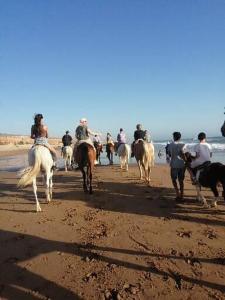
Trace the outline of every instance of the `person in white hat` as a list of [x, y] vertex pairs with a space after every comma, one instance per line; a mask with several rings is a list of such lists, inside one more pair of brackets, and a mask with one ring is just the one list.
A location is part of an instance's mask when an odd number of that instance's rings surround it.
[[[101, 133], [97, 133], [92, 131], [88, 128], [87, 121], [87, 119], [86, 118], [82, 118], [81, 120], [80, 118], [80, 123], [77, 127], [75, 132], [75, 136], [77, 140], [74, 146], [74, 153], [75, 153], [78, 146], [79, 145], [84, 142], [85, 142], [91, 145], [94, 149], [96, 151], [92, 141], [90, 137], [90, 136], [101, 135]], [[97, 164], [97, 160], [95, 163]], [[75, 158], [75, 155], [74, 156]]]

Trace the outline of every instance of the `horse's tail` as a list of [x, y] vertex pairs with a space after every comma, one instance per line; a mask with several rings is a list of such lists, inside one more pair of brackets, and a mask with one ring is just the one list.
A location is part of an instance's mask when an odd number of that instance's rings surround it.
[[33, 165], [29, 167], [24, 169], [21, 173], [22, 176], [21, 177], [17, 185], [19, 187], [24, 187], [32, 183], [33, 179], [37, 176], [40, 171], [41, 165], [41, 158], [37, 149], [34, 149], [33, 156], [34, 154], [34, 163]]
[[63, 150], [63, 159], [67, 159], [68, 157], [72, 157], [73, 153], [73, 150], [71, 146], [65, 146]]
[[79, 146], [82, 148], [81, 163], [82, 166], [84, 166], [88, 164], [88, 145], [84, 143]]

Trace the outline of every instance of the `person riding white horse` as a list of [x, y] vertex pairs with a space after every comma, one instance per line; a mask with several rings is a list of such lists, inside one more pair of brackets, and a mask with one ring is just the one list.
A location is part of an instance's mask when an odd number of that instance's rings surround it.
[[65, 134], [64, 136], [63, 134], [62, 141], [63, 145], [61, 151], [62, 149], [61, 153], [63, 156], [63, 148], [67, 146], [71, 146], [72, 144], [72, 139], [71, 134], [70, 136], [68, 129]]
[[118, 149], [121, 144], [126, 144], [126, 135], [123, 129], [121, 128], [120, 127], [120, 131], [117, 136], [117, 142], [116, 153]]
[[[101, 133], [94, 132], [89, 129], [87, 123], [88, 123], [86, 118], [82, 118], [81, 120], [80, 118], [80, 123], [77, 127], [75, 132], [75, 136], [77, 140], [75, 143], [74, 148], [74, 152], [73, 156], [75, 157], [75, 155], [77, 148], [80, 144], [85, 143], [83, 142], [90, 144], [93, 148], [96, 153], [96, 150], [92, 141], [90, 137], [90, 135], [94, 136], [97, 135], [101, 135]], [[96, 159], [95, 164], [97, 164], [98, 163]]]
[[54, 168], [57, 158], [57, 154], [55, 150], [48, 142], [48, 128], [47, 126], [43, 124], [43, 115], [41, 114], [36, 114], [34, 117], [34, 123], [31, 128], [31, 138], [34, 139], [34, 145], [42, 145], [49, 149], [49, 150], [52, 155], [52, 156], [54, 163]]
[[120, 127], [120, 131], [117, 136], [117, 144], [116, 151], [119, 156], [120, 160], [120, 164], [121, 170], [124, 166], [126, 170], [127, 172], [128, 170], [128, 165], [131, 152], [131, 148], [129, 144], [128, 146], [126, 139], [126, 135], [123, 129], [121, 128]]

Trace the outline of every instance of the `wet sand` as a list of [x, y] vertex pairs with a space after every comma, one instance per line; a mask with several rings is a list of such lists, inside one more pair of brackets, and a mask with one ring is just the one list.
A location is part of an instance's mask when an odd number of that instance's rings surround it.
[[[94, 195], [85, 195], [82, 191], [82, 183], [79, 171], [57, 171], [54, 176], [54, 199], [50, 204], [46, 204], [44, 198], [44, 189], [39, 184], [38, 193], [43, 212], [36, 214], [32, 187], [21, 190], [16, 189], [17, 178], [14, 171], [0, 171], [0, 244], [0, 299], [183, 299], [225, 299], [225, 203], [221, 201], [217, 210], [203, 208], [195, 201], [195, 190], [187, 177], [185, 181], [185, 203], [177, 205], [174, 200], [175, 195], [171, 185], [168, 165], [156, 165], [152, 172], [152, 184], [150, 188], [138, 180], [138, 168], [132, 164], [128, 173], [120, 171], [119, 166], [96, 166], [94, 177]], [[208, 199], [212, 198], [210, 191], [203, 191]]]

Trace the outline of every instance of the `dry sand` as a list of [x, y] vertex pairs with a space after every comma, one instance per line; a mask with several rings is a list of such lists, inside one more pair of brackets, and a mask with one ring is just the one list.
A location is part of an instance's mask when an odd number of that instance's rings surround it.
[[[34, 199], [31, 187], [21, 190], [16, 189], [17, 178], [14, 172], [0, 172], [0, 246], [0, 299], [155, 299], [225, 299], [225, 204], [221, 201], [218, 209], [203, 209], [195, 200], [195, 191], [189, 180], [185, 180], [185, 204], [176, 204], [174, 200], [174, 192], [171, 185], [168, 165], [156, 165], [152, 173], [152, 186], [148, 187], [138, 180], [138, 171], [136, 166], [131, 166], [128, 173], [120, 171], [118, 166], [108, 166], [96, 167], [94, 177], [94, 194], [90, 196], [83, 193], [81, 188], [82, 184], [79, 171], [71, 171], [67, 173], [59, 171], [54, 174], [54, 200], [49, 205], [44, 202], [44, 190], [41, 186], [38, 191], [43, 213], [36, 213]], [[211, 197], [211, 193], [204, 190], [205, 195]]]

